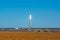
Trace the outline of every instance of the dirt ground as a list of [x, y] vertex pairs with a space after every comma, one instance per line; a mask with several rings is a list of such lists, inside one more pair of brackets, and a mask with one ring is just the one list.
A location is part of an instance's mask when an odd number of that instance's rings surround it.
[[60, 32], [0, 32], [0, 40], [60, 40]]

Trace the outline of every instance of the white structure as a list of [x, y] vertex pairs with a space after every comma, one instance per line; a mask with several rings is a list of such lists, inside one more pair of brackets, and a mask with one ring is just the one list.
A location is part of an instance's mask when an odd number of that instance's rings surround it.
[[29, 27], [32, 28], [32, 17], [30, 13], [29, 18]]
[[18, 27], [14, 28], [17, 30], [18, 30]]

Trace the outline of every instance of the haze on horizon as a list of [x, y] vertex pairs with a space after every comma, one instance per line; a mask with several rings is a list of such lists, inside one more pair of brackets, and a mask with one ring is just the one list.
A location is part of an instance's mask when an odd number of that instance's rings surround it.
[[29, 16], [31, 13], [32, 17], [32, 27], [37, 28], [60, 28], [60, 0], [0, 0], [0, 28], [14, 28], [18, 26], [20, 28], [28, 27], [27, 28], [29, 27]]

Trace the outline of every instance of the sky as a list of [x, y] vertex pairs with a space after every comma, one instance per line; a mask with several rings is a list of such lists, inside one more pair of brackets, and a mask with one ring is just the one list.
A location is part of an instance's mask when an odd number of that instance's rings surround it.
[[35, 28], [60, 28], [60, 0], [0, 0], [0, 28], [17, 28], [15, 27], [24, 28], [29, 28], [29, 16], [31, 13], [32, 17], [32, 21], [31, 19], [32, 23], [32, 27]]

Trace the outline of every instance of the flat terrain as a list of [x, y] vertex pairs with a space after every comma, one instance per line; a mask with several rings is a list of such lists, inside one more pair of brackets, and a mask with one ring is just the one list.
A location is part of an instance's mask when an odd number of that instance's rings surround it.
[[0, 32], [0, 40], [60, 40], [60, 32]]

